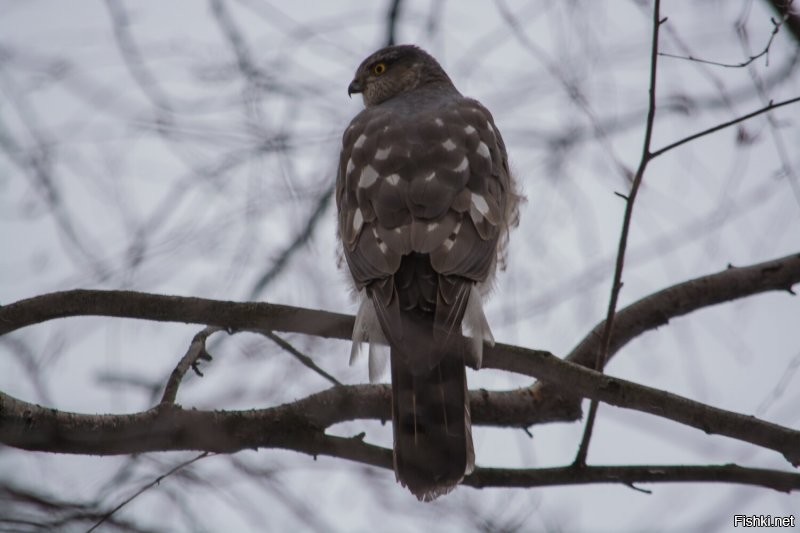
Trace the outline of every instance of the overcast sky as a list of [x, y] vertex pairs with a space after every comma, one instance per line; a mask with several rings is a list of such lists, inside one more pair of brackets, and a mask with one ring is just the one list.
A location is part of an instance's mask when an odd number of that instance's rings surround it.
[[[56, 2], [5, 2], [0, 5], [0, 255], [0, 303], [69, 288], [124, 289], [242, 301], [254, 300], [355, 313], [345, 276], [338, 267], [332, 187], [342, 131], [363, 104], [346, 89], [360, 60], [386, 42], [387, 2]], [[437, 57], [462, 93], [477, 98], [491, 110], [506, 141], [513, 169], [527, 196], [505, 274], [501, 274], [487, 313], [497, 340], [565, 355], [605, 315], [624, 203], [614, 192], [626, 192], [641, 155], [647, 99], [651, 2], [402, 2], [397, 41], [418, 43]], [[565, 531], [672, 530], [702, 524], [707, 531], [729, 531], [734, 513], [785, 515], [800, 510], [800, 495], [718, 484], [649, 485], [650, 495], [622, 486], [563, 487], [523, 490], [462, 488], [432, 504], [420, 504], [394, 483], [394, 474], [339, 460], [264, 450], [206, 459], [193, 468], [199, 480], [169, 479], [127, 506], [120, 515], [157, 530], [409, 530], [427, 527], [456, 531], [478, 527]], [[800, 106], [791, 106], [676, 149], [651, 163], [636, 205], [620, 305], [691, 278], [800, 251]], [[800, 394], [800, 302], [776, 292], [692, 313], [636, 340], [613, 358], [607, 373], [797, 429]], [[0, 390], [23, 400], [87, 414], [145, 411], [199, 327], [82, 317], [42, 324], [0, 339]], [[800, 95], [798, 40], [781, 28], [767, 55], [740, 69], [659, 57], [654, 148], [777, 101]], [[298, 399], [329, 386], [267, 340], [243, 334], [216, 340], [204, 378], [188, 377], [178, 403], [201, 409], [256, 409]], [[589, 456], [591, 464], [726, 464], [789, 469], [779, 454], [655, 417], [602, 405]], [[137, 459], [58, 456], [0, 449], [0, 482], [79, 501], [100, 501], [106, 510], [193, 454], [152, 454]], [[766, 1], [664, 2], [661, 51], [735, 65], [764, 50], [774, 27]], [[518, 468], [569, 464], [578, 446], [582, 423], [531, 427], [532, 439], [520, 429], [480, 428], [474, 432], [478, 465]], [[346, 384], [367, 382], [366, 365], [348, 367], [349, 343], [287, 335], [287, 339]], [[469, 372], [470, 388], [505, 389], [529, 385], [530, 379], [493, 371]], [[391, 426], [359, 420], [332, 429], [348, 437], [366, 430], [368, 442], [391, 446]], [[318, 211], [309, 240], [276, 269], [275, 264]], [[128, 476], [112, 477], [131, 464]], [[263, 469], [255, 479], [244, 470]]]

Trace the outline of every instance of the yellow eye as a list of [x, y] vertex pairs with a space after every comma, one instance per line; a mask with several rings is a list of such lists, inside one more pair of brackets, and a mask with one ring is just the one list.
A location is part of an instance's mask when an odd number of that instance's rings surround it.
[[379, 75], [383, 74], [386, 70], [386, 66], [385, 64], [381, 62], [373, 66], [372, 70], [374, 74], [379, 76]]

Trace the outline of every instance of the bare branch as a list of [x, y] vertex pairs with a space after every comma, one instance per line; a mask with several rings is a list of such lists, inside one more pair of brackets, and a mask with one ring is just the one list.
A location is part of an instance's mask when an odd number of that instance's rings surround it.
[[[387, 469], [392, 468], [391, 450], [365, 443], [362, 434], [348, 438], [325, 435], [319, 424], [330, 424], [342, 419], [346, 407], [357, 407], [365, 393], [381, 392], [388, 416], [388, 387], [378, 386], [337, 387], [294, 403], [263, 410], [229, 412], [186, 410], [177, 407], [166, 410], [160, 409], [137, 414], [96, 416], [57, 412], [13, 399], [0, 393], [0, 441], [25, 448], [71, 453], [122, 454], [169, 450], [204, 449], [208, 452], [232, 453], [246, 448], [267, 447], [290, 449], [313, 456], [328, 455]], [[464, 483], [476, 487], [501, 486], [522, 487], [584, 483], [623, 483], [697, 481], [724, 481], [764, 486], [782, 491], [800, 489], [800, 474], [785, 472], [744, 468], [732, 465], [705, 467], [665, 466], [615, 467], [574, 467], [526, 470], [478, 468]], [[800, 457], [800, 433], [781, 428], [785, 445], [794, 446]], [[752, 418], [740, 416], [753, 432], [774, 431], [763, 426], [775, 426]], [[15, 441], [8, 440], [11, 423], [29, 426], [27, 431], [19, 431]], [[26, 420], [11, 421], [8, 414], [14, 412]]]
[[396, 44], [396, 40], [397, 28], [402, 4], [402, 0], [390, 0], [389, 9], [387, 13], [387, 32], [386, 45], [388, 46]]
[[160, 404], [174, 404], [176, 399], [178, 389], [183, 378], [187, 371], [191, 368], [197, 373], [202, 376], [197, 366], [198, 360], [211, 360], [211, 357], [206, 350], [205, 344], [208, 337], [222, 328], [214, 326], [210, 326], [205, 328], [194, 336], [189, 348], [176, 367], [171, 374], [164, 391], [161, 400]]
[[[389, 414], [389, 387], [361, 385], [335, 387], [294, 402], [262, 410], [234, 411], [214, 411], [186, 410], [176, 405], [130, 415], [85, 415], [63, 412], [31, 404], [0, 393], [0, 442], [19, 448], [54, 452], [109, 455], [174, 450], [201, 450], [228, 453], [247, 448], [268, 447], [304, 451], [331, 425], [349, 420], [365, 418], [387, 419]], [[573, 394], [652, 414], [700, 429], [710, 434], [719, 434], [780, 452], [791, 464], [800, 465], [800, 432], [748, 416], [712, 407], [674, 394], [605, 375], [559, 359], [550, 354], [506, 345], [497, 345], [484, 353], [486, 367], [506, 369], [559, 384]], [[472, 421], [477, 424], [487, 423], [481, 401], [492, 401], [491, 392], [480, 391], [470, 395], [471, 404], [478, 397]], [[515, 392], [525, 398], [532, 397], [528, 388]]]
[[321, 376], [334, 385], [339, 386], [343, 384], [341, 382], [321, 368], [308, 356], [299, 351], [286, 341], [279, 336], [272, 332], [264, 332], [264, 335], [270, 339], [300, 362], [300, 363], [309, 368]]
[[531, 487], [599, 483], [619, 483], [630, 485], [637, 483], [670, 482], [724, 482], [760, 486], [787, 493], [800, 490], [800, 474], [774, 470], [742, 467], [734, 464], [694, 466], [653, 465], [633, 466], [589, 466], [582, 468], [569, 467], [520, 470], [480, 468], [464, 480], [463, 484], [479, 488], [494, 486], [513, 487]]
[[[640, 162], [626, 200], [626, 206], [619, 241], [615, 267], [606, 318], [601, 338], [601, 344], [596, 352], [594, 369], [602, 373], [607, 361], [619, 294], [622, 287], [622, 277], [629, 232], [635, 201], [648, 164], [652, 158], [651, 149], [651, 144], [656, 108], [656, 83], [659, 29], [666, 19], [662, 20], [660, 16], [660, 0], [655, 0], [653, 11], [653, 27], [651, 48], [648, 109], [643, 146]], [[592, 401], [590, 407], [584, 431], [575, 460], [575, 464], [581, 466], [585, 465], [598, 405], [598, 401]]]
[[134, 493], [108, 512], [90, 528], [86, 531], [89, 533], [95, 530], [119, 510], [149, 489], [158, 484], [166, 478], [179, 471], [204, 458], [209, 456], [209, 452], [205, 452], [189, 460], [179, 464], [164, 474], [158, 477]]
[[314, 210], [309, 217], [304, 227], [295, 238], [276, 260], [273, 264], [256, 282], [253, 286], [250, 292], [250, 298], [257, 298], [271, 282], [283, 271], [289, 260], [310, 238], [315, 228], [322, 220], [331, 202], [333, 196], [334, 182], [332, 185], [321, 194], [316, 203]]
[[[55, 319], [76, 316], [99, 316], [140, 319], [162, 322], [192, 323], [253, 332], [280, 331], [347, 340], [351, 339], [354, 317], [350, 315], [260, 302], [233, 302], [191, 297], [171, 296], [129, 291], [113, 291], [76, 289], [41, 295], [0, 306], [0, 337], [22, 328]], [[800, 252], [783, 257], [744, 267], [730, 268], [678, 284], [644, 298], [619, 312], [609, 354], [612, 355], [629, 341], [644, 332], [664, 324], [670, 319], [712, 305], [770, 291], [788, 291], [800, 281]], [[585, 364], [580, 346], [597, 333], [590, 333], [569, 355], [569, 361]]]
[[[557, 358], [546, 352], [499, 344], [485, 349], [485, 366], [539, 378], [557, 390], [543, 396], [541, 386], [506, 392], [477, 391], [470, 394], [475, 424], [502, 424], [520, 427], [543, 421], [574, 420], [580, 411], [575, 397], [586, 397], [668, 418], [713, 433], [722, 434], [781, 452], [793, 463], [800, 462], [800, 433], [753, 418], [718, 409], [679, 396], [599, 374]], [[162, 410], [121, 418], [112, 416], [83, 418], [26, 404], [7, 396], [0, 396], [0, 442], [29, 449], [53, 449], [67, 453], [131, 453], [153, 449], [200, 449], [220, 452], [275, 443], [262, 443], [263, 433], [250, 439], [246, 430], [229, 433], [229, 426], [213, 431], [219, 423], [196, 411]], [[0, 307], [0, 335], [51, 319], [72, 316], [97, 315], [180, 322], [207, 323], [220, 327], [259, 332], [274, 330], [348, 339], [353, 328], [353, 316], [263, 303], [239, 303], [121, 291], [76, 290], [39, 296]], [[616, 351], [637, 335], [693, 310], [761, 292], [777, 290], [787, 291], [800, 280], [800, 253], [744, 268], [732, 268], [666, 289], [619, 311], [609, 350]], [[276, 415], [285, 425], [319, 428], [354, 418], [389, 419], [389, 388], [379, 386], [338, 387], [293, 403], [262, 411], [220, 414], [236, 420], [260, 417], [253, 427], [268, 428]], [[200, 435], [183, 442], [192, 432], [184, 428], [177, 441], [170, 440], [158, 417], [179, 417], [184, 427], [197, 417], [202, 419]], [[592, 340], [597, 334], [590, 334], [570, 355], [571, 359], [591, 364]], [[118, 429], [128, 425], [138, 438], [126, 440]], [[285, 437], [293, 432], [284, 426], [272, 428]], [[110, 424], [110, 435], [100, 438], [104, 424]], [[37, 432], [27, 424], [29, 420], [37, 420]], [[167, 425], [170, 431], [179, 431], [179, 425]], [[230, 441], [232, 433], [236, 433], [239, 443]]]
[[691, 135], [670, 144], [651, 153], [651, 159], [658, 157], [671, 150], [689, 142], [726, 128], [754, 117], [778, 108], [795, 103], [800, 102], [800, 96], [776, 103], [770, 101], [768, 105], [750, 113]]
[[[794, 269], [800, 267], [800, 253], [782, 259], [744, 267], [729, 266], [726, 270], [680, 283], [642, 298], [619, 311], [615, 317], [614, 329], [609, 346], [609, 357], [621, 350], [626, 344], [643, 333], [666, 325], [670, 320], [700, 309], [762, 292], [757, 286], [766, 283], [776, 290], [791, 292], [791, 287], [800, 281], [795, 279]], [[592, 357], [598, 347], [599, 334], [605, 327], [605, 323], [600, 321], [567, 356], [567, 360], [589, 367], [593, 361]], [[753, 289], [742, 292], [745, 287]], [[788, 274], [788, 279], [782, 277]]]
[[[608, 354], [609, 359], [633, 339], [644, 333], [665, 325], [672, 319], [683, 316], [699, 309], [759, 293], [765, 290], [782, 290], [792, 294], [792, 286], [800, 282], [800, 253], [776, 260], [745, 267], [730, 267], [720, 272], [680, 283], [647, 296], [629, 305], [616, 314]], [[595, 355], [601, 347], [602, 332], [605, 328], [604, 320], [596, 325], [567, 356], [566, 360], [591, 368], [595, 361]], [[549, 399], [548, 406], [541, 409], [557, 408], [568, 412], [578, 406], [581, 400], [564, 394], [553, 394], [556, 387], [551, 384], [539, 382], [532, 387], [534, 395]]]
[[786, 22], [787, 27], [790, 31], [796, 41], [800, 42], [800, 15], [793, 7], [794, 0], [766, 0], [767, 2]]
[[770, 19], [773, 25], [773, 30], [763, 50], [757, 54], [749, 56], [748, 59], [738, 63], [727, 63], [697, 58], [691, 56], [684, 56], [662, 52], [657, 53], [659, 56], [692, 61], [727, 68], [742, 68], [749, 65], [759, 58], [766, 56], [766, 62], [769, 66], [769, 52], [775, 37], [779, 32], [784, 23], [788, 20], [791, 12], [790, 7], [792, 0], [789, 0], [787, 8], [780, 20], [777, 23], [774, 19]]
[[115, 39], [126, 68], [143, 93], [156, 108], [168, 112], [172, 111], [172, 105], [169, 98], [161, 88], [155, 77], [146, 66], [138, 46], [129, 29], [129, 20], [123, 4], [118, 0], [105, 0], [110, 15]]

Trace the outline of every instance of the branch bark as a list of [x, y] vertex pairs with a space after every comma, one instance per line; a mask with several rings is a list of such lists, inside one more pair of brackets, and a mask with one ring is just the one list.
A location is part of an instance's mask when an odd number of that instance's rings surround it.
[[[377, 394], [383, 396], [383, 404], [378, 411], [383, 416], [388, 416], [389, 389], [383, 386], [335, 387], [295, 403], [262, 410], [228, 412], [184, 410], [177, 406], [166, 406], [133, 415], [82, 415], [60, 412], [16, 400], [0, 393], [0, 438], [4, 443], [41, 451], [106, 455], [172, 450], [203, 450], [208, 452], [231, 453], [249, 448], [268, 447], [288, 449], [313, 456], [326, 455], [392, 470], [392, 450], [365, 443], [362, 435], [348, 438], [326, 435], [320, 426], [342, 418], [343, 408], [352, 415], [374, 416], [372, 409], [379, 402], [363, 402], [362, 397]], [[687, 466], [650, 465], [646, 466], [600, 466], [533, 469], [510, 469], [478, 468], [462, 483], [476, 488], [495, 487], [535, 487], [592, 483], [619, 483], [631, 486], [635, 483], [671, 482], [725, 482], [761, 486], [784, 492], [800, 490], [800, 474], [774, 470], [747, 468], [735, 465]], [[9, 439], [11, 426], [7, 415], [12, 412], [21, 413], [15, 439]]]
[[[251, 411], [203, 412], [168, 405], [133, 415], [85, 415], [62, 412], [30, 404], [0, 393], [0, 442], [25, 449], [67, 453], [115, 454], [184, 449], [229, 452], [246, 448], [275, 447], [304, 451], [324, 435], [324, 429], [341, 421], [366, 418], [389, 419], [389, 389], [385, 386], [364, 385], [332, 388], [286, 405]], [[472, 391], [470, 396], [475, 424], [524, 426], [575, 415], [576, 404], [552, 402], [553, 396], [585, 397], [667, 418], [714, 434], [720, 434], [780, 452], [791, 464], [800, 465], [800, 433], [768, 422], [703, 404], [673, 394], [594, 372], [580, 365], [558, 359], [549, 352], [499, 344], [485, 350], [484, 366], [529, 375], [559, 387], [553, 395], [545, 395], [539, 386], [504, 392]], [[349, 338], [354, 318], [346, 315], [263, 303], [238, 303], [120, 291], [95, 291], [77, 290], [39, 296], [0, 307], [0, 335], [58, 317], [95, 315], [209, 324], [213, 326], [260, 332], [267, 330], [291, 331], [327, 337]], [[745, 268], [734, 268], [664, 289], [618, 312], [612, 346], [614, 352], [635, 336], [665, 323], [671, 318], [708, 305], [771, 290], [787, 290], [800, 281], [800, 253]], [[569, 357], [580, 361], [584, 349], [591, 365], [591, 347], [580, 348], [598, 336], [591, 332]]]
[[[782, 258], [744, 267], [729, 266], [726, 270], [677, 284], [647, 296], [618, 311], [615, 316], [608, 356], [609, 360], [629, 342], [644, 333], [668, 324], [670, 320], [703, 308], [764, 292], [775, 290], [793, 293], [792, 286], [800, 282], [800, 254], [793, 254]], [[591, 330], [567, 356], [566, 360], [587, 367], [593, 367], [597, 350], [601, 349], [602, 333], [605, 327], [605, 321], [601, 321]], [[533, 386], [534, 395], [549, 399], [547, 409], [569, 411], [570, 407], [580, 403], [580, 399], [564, 393], [556, 394], [554, 385], [540, 382]]]

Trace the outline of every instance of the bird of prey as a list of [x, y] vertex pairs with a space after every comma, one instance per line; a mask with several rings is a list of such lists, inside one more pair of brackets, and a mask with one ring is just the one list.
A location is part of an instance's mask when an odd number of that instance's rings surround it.
[[353, 334], [353, 359], [364, 341], [370, 342], [370, 379], [378, 378], [381, 346], [390, 346], [395, 471], [398, 480], [421, 500], [429, 501], [452, 490], [475, 466], [465, 365], [480, 367], [483, 342], [494, 342], [481, 302], [491, 287], [497, 265], [503, 261], [509, 228], [516, 225], [518, 196], [509, 166], [505, 145], [489, 111], [481, 103], [461, 95], [437, 60], [414, 45], [396, 45], [379, 50], [363, 60], [348, 88], [348, 94], [361, 93], [365, 106], [344, 131], [337, 178], [338, 233], [342, 243], [343, 254], [361, 301]]

